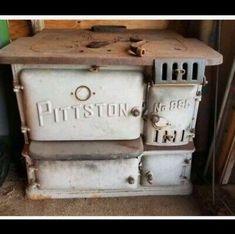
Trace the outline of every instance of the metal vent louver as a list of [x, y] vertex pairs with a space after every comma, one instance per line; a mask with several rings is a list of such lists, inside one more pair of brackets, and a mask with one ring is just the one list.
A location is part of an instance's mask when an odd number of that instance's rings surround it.
[[164, 83], [202, 83], [204, 78], [205, 66], [205, 60], [201, 59], [155, 59], [155, 84]]
[[188, 140], [187, 137], [185, 133], [185, 130], [170, 130], [162, 131], [156, 130], [155, 141], [155, 142], [160, 144], [169, 143], [173, 143], [171, 144], [178, 143], [182, 143], [186, 142], [187, 144]]

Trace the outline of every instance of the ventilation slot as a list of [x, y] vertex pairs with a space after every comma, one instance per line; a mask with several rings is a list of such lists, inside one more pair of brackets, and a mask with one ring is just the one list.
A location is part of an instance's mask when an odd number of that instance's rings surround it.
[[183, 68], [185, 72], [183, 76], [182, 75], [182, 80], [187, 80], [188, 68], [188, 64], [187, 63], [183, 63]]
[[178, 69], [178, 64], [177, 63], [173, 63], [172, 72], [172, 80], [177, 80], [177, 78], [178, 74], [176, 70]]
[[162, 66], [162, 80], [166, 81], [167, 79], [167, 63], [164, 63]]
[[182, 133], [181, 142], [185, 141], [184, 140], [185, 130], [183, 130]]
[[158, 130], [156, 130], [155, 141], [156, 142], [158, 142]]
[[167, 133], [169, 132], [165, 131], [165, 135], [163, 137], [163, 143], [167, 143], [167, 138], [165, 137], [169, 134]]
[[193, 71], [192, 80], [197, 80], [198, 69], [198, 65], [199, 64], [195, 63], [193, 65]]
[[177, 141], [176, 140], [177, 132], [175, 130], [174, 133], [173, 142]]

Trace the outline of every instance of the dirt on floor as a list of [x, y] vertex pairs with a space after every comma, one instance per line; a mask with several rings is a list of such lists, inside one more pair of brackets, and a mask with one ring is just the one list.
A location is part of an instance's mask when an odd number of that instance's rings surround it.
[[136, 197], [108, 198], [93, 198], [87, 199], [83, 198], [77, 199], [64, 199], [42, 200], [37, 201], [26, 198], [24, 193], [26, 184], [25, 178], [19, 178], [11, 171], [6, 181], [0, 189], [0, 216], [196, 216], [200, 215], [200, 210], [193, 196], [158, 196]]

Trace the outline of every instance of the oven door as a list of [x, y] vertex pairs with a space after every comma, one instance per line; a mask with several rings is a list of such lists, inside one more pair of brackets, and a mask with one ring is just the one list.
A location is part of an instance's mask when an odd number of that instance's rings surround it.
[[104, 140], [136, 139], [140, 136], [142, 123], [141, 117], [144, 92], [144, 84], [143, 75], [141, 70], [100, 70], [96, 72], [92, 72], [87, 69], [23, 69], [20, 74], [20, 82], [23, 87], [23, 107], [30, 138], [33, 140], [45, 141], [62, 140]]

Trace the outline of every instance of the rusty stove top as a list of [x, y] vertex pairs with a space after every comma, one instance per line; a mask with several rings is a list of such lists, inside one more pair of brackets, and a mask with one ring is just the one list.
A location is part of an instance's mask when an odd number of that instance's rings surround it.
[[[185, 38], [178, 34], [170, 31], [162, 30], [125, 30], [121, 32], [96, 32], [88, 30], [60, 29], [46, 29], [32, 37], [21, 38], [11, 43], [7, 46], [0, 50], [0, 63], [5, 64], [75, 64], [98, 65], [137, 65], [152, 66], [155, 58], [202, 58], [206, 59], [208, 65], [217, 65], [222, 63], [223, 56], [197, 39]], [[134, 49], [141, 49], [140, 53]]]

